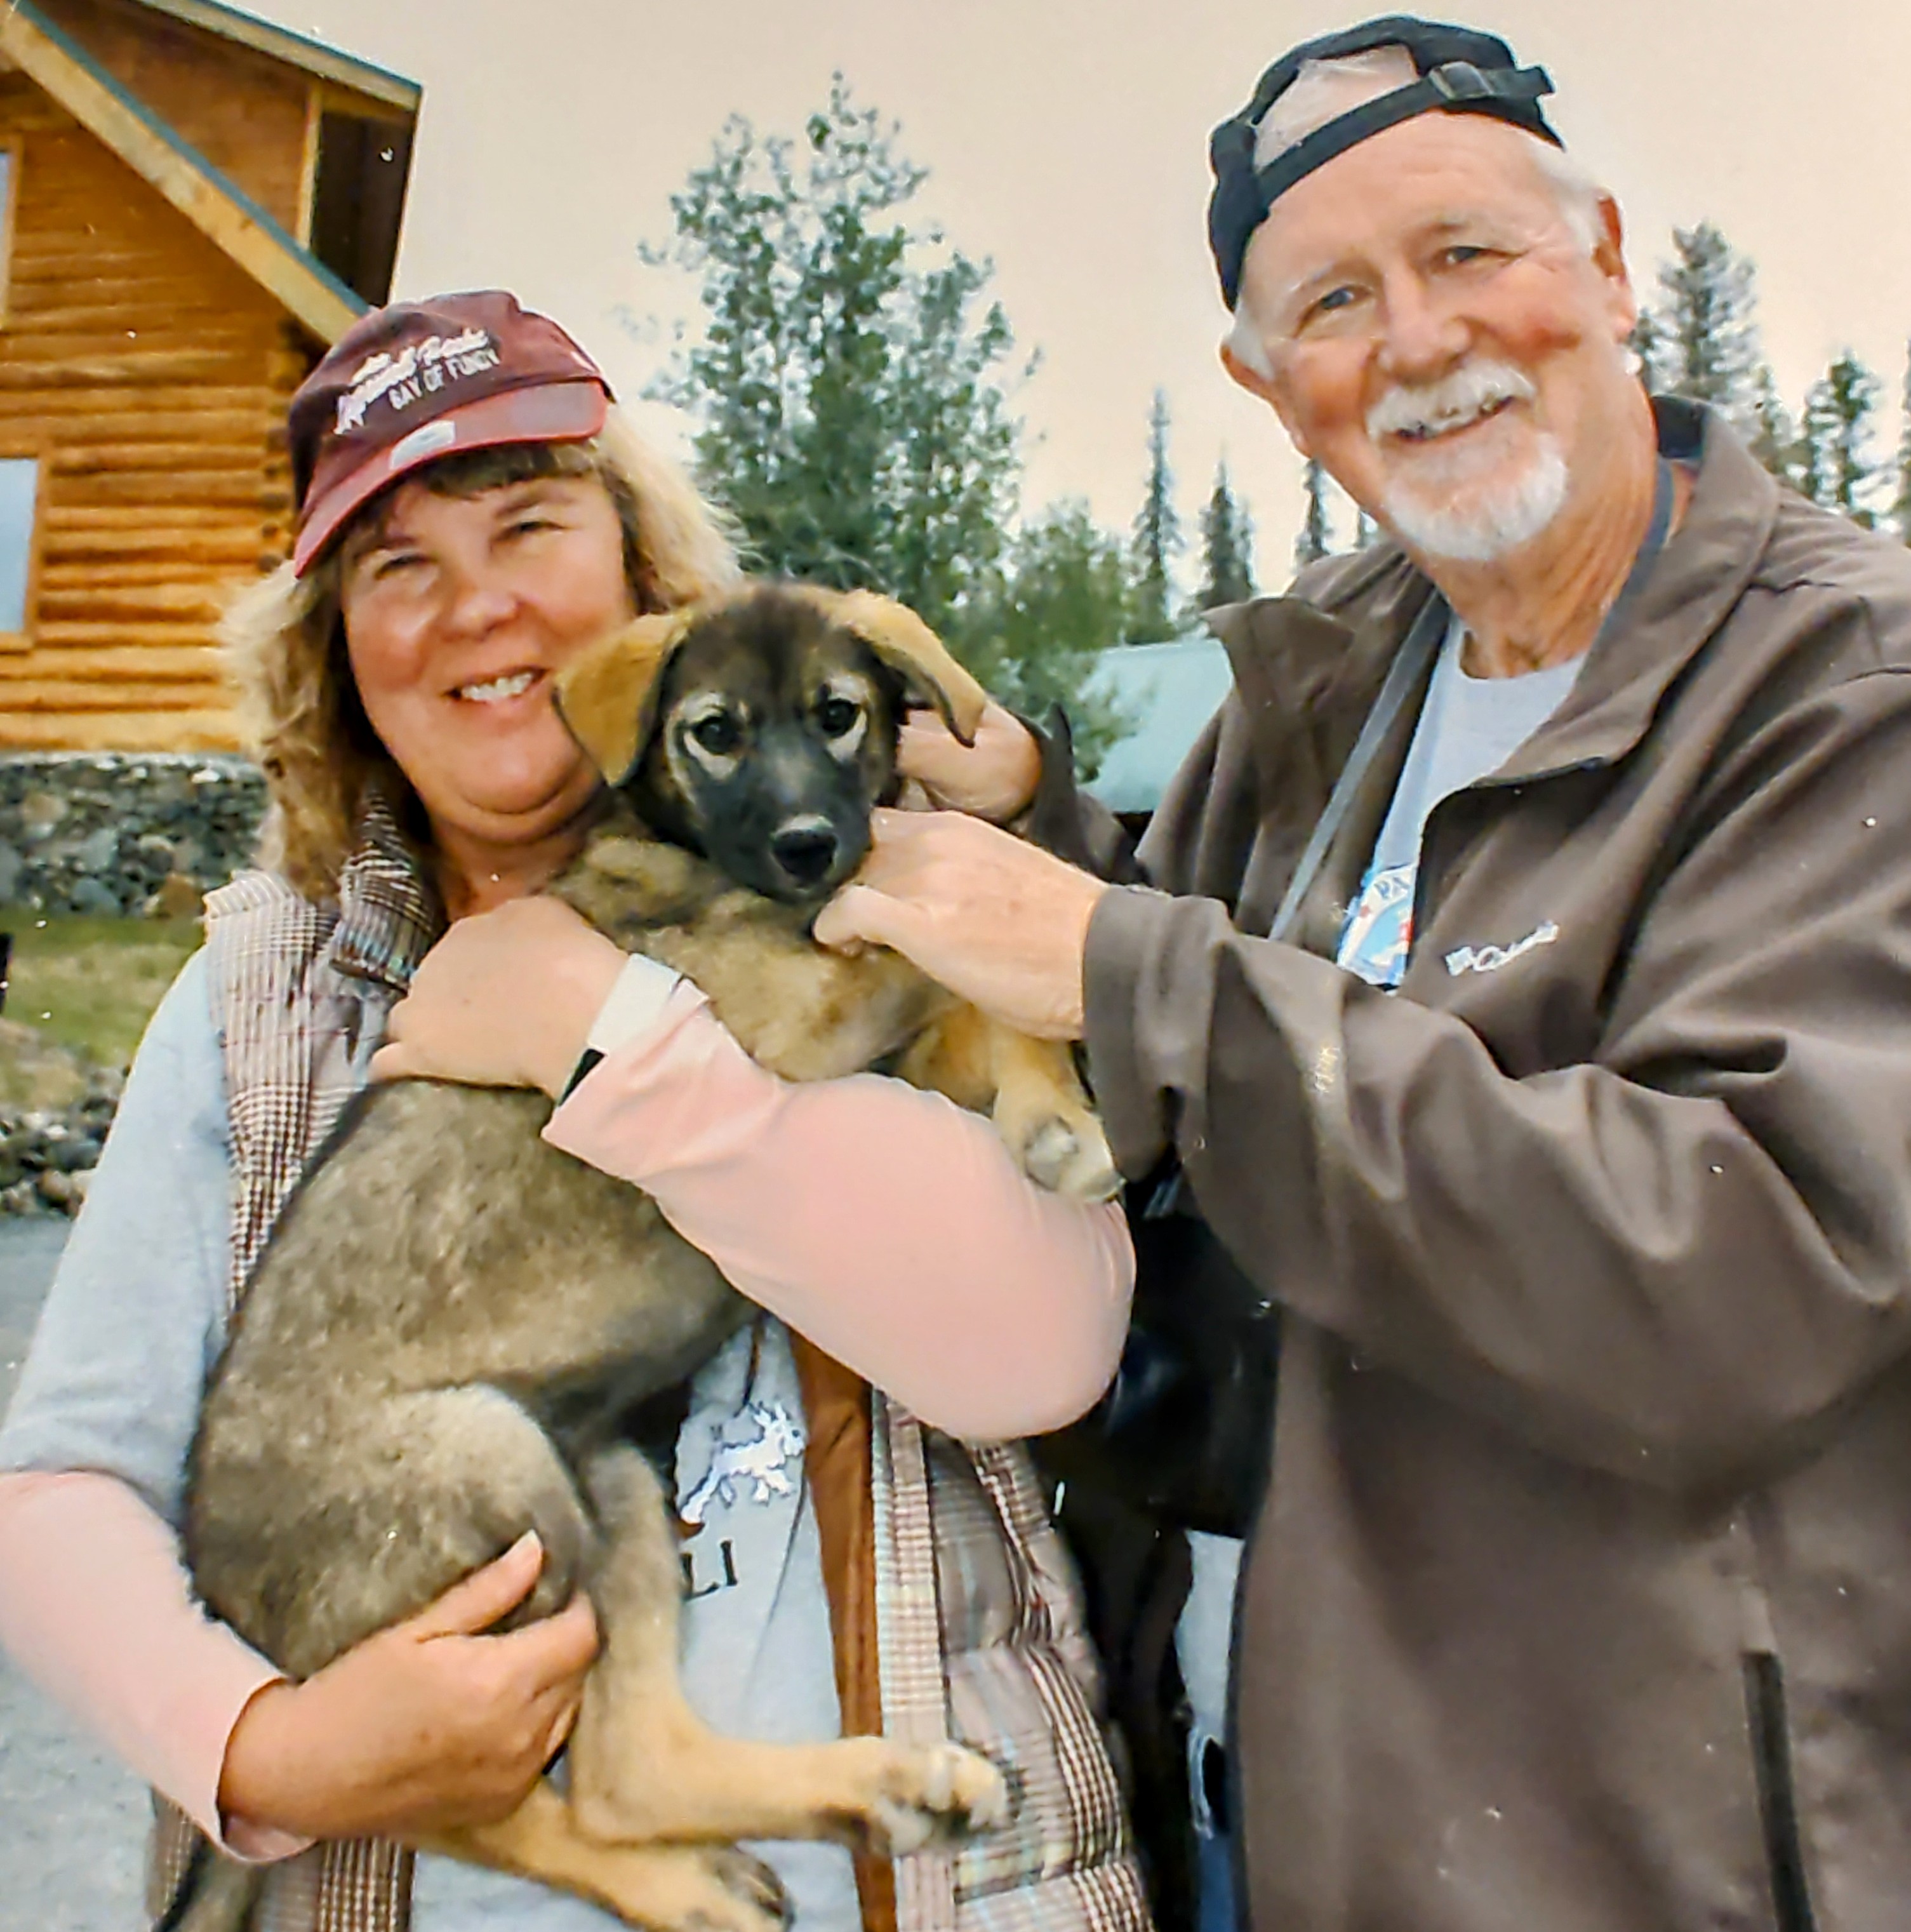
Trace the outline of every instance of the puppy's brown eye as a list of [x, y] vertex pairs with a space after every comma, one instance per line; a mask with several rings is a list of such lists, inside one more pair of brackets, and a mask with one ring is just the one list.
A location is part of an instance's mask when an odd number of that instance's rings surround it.
[[851, 700], [838, 696], [826, 697], [818, 706], [816, 715], [820, 727], [830, 738], [840, 737], [852, 729], [860, 716], [860, 707]]
[[727, 755], [736, 749], [741, 734], [736, 720], [730, 714], [718, 712], [704, 718], [692, 728], [692, 734], [704, 750], [717, 756]]

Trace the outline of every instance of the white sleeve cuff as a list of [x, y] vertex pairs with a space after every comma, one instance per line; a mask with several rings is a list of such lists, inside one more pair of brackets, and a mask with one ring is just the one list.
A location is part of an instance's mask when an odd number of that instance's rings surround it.
[[586, 1048], [606, 1056], [646, 1032], [655, 1024], [682, 976], [672, 969], [644, 956], [634, 955], [628, 958], [592, 1023], [586, 1036]]

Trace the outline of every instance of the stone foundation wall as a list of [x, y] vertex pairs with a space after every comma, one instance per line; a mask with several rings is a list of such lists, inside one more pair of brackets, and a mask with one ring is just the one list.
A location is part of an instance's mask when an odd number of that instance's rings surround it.
[[196, 914], [202, 895], [250, 864], [266, 800], [263, 778], [250, 760], [230, 754], [0, 754], [0, 905], [100, 916]]

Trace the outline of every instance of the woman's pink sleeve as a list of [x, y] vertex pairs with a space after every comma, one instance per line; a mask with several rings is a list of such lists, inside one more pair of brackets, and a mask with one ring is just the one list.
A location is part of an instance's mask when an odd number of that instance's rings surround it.
[[172, 1531], [123, 1482], [98, 1472], [0, 1473], [0, 1644], [45, 1691], [74, 1714], [128, 1766], [182, 1807], [214, 1843], [236, 1857], [260, 1861], [287, 1857], [310, 1842], [236, 1819], [221, 1821], [217, 1795], [228, 1738], [250, 1698], [282, 1674], [194, 1602]]
[[1022, 1176], [988, 1121], [898, 1081], [870, 1074], [812, 1084], [785, 1082], [753, 1062], [686, 982], [638, 1036], [608, 1053], [556, 1111], [544, 1132], [550, 1144], [645, 1190], [683, 1237], [711, 1256], [734, 1286], [933, 1426], [970, 1440], [1003, 1440], [1063, 1426], [1094, 1404], [1113, 1375], [1126, 1330], [1134, 1257], [1119, 1206], [1076, 1203], [1044, 1192]]

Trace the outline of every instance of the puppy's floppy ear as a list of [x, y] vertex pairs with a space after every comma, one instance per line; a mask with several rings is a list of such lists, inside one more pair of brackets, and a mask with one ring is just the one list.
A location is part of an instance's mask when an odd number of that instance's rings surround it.
[[698, 615], [693, 608], [640, 616], [590, 646], [556, 675], [555, 704], [560, 717], [609, 784], [621, 784], [638, 764], [655, 728], [664, 671]]
[[913, 610], [894, 600], [864, 589], [842, 592], [803, 586], [803, 594], [833, 621], [864, 640], [880, 661], [901, 677], [910, 696], [932, 704], [951, 732], [964, 746], [973, 745], [988, 697], [984, 688], [952, 656], [938, 637]]

